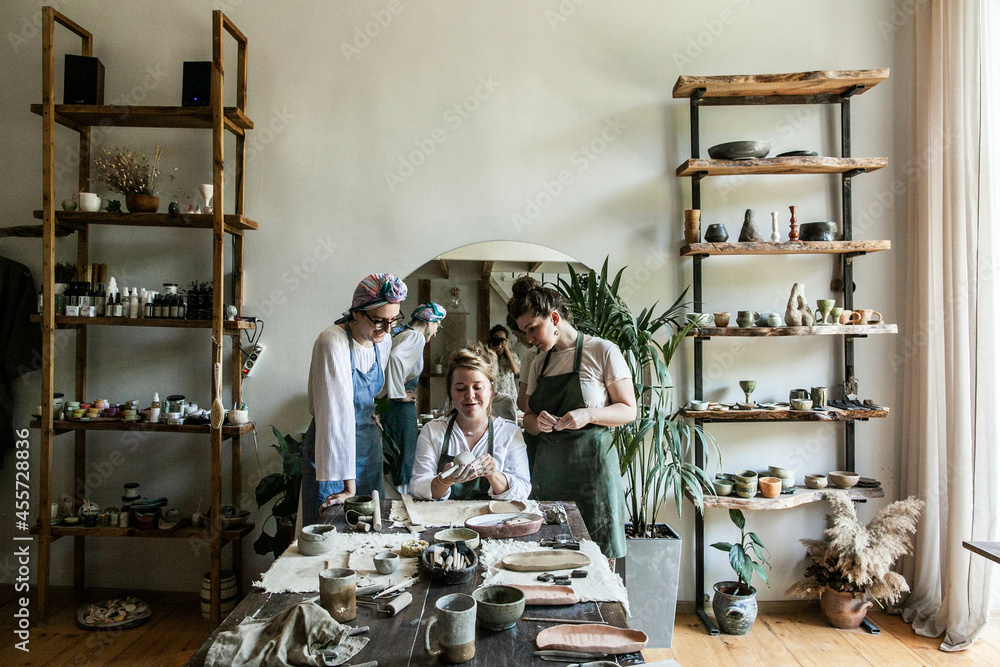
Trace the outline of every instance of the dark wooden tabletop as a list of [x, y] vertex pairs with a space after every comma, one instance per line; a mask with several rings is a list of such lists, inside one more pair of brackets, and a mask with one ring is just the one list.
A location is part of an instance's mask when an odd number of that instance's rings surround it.
[[1000, 563], [1000, 542], [974, 541], [963, 541], [963, 547], [973, 552], [995, 562]]
[[[434, 612], [434, 605], [439, 597], [453, 593], [469, 593], [482, 584], [482, 571], [478, 570], [476, 579], [466, 584], [450, 586], [429, 582], [424, 576], [409, 589], [414, 599], [412, 604], [394, 617], [387, 618], [368, 605], [358, 605], [357, 617], [350, 625], [371, 627], [367, 635], [372, 641], [350, 662], [355, 663], [377, 660], [380, 667], [427, 666], [440, 664], [437, 658], [427, 655], [424, 649], [423, 634], [425, 625]], [[511, 629], [500, 633], [477, 627], [476, 657], [465, 664], [471, 667], [486, 667], [538, 665], [556, 666], [560, 663], [542, 661], [534, 656], [535, 638], [540, 631], [556, 624], [520, 621]], [[186, 665], [203, 665], [209, 648], [217, 635], [236, 626], [245, 618], [255, 615], [259, 619], [270, 618], [291, 606], [318, 594], [268, 594], [254, 587], [191, 659]], [[619, 603], [584, 602], [565, 607], [529, 606], [524, 615], [530, 616], [602, 621], [618, 627], [628, 627], [623, 606]], [[588, 538], [589, 534], [575, 503], [563, 503], [569, 522], [569, 531], [565, 525], [543, 525], [541, 531], [535, 535], [514, 539], [536, 541], [568, 532], [579, 538]], [[324, 511], [322, 519], [346, 531], [346, 524], [342, 505]], [[620, 665], [644, 664], [641, 655], [634, 653], [617, 656]], [[382, 500], [383, 517], [388, 517], [391, 500]], [[431, 543], [436, 528], [424, 532], [421, 537]], [[386, 527], [385, 532], [406, 532], [401, 529], [390, 530]]]

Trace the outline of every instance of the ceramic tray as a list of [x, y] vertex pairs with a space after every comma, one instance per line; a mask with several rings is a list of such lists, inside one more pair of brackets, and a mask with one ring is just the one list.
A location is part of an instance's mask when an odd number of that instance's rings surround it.
[[114, 599], [91, 605], [85, 605], [77, 609], [77, 625], [82, 628], [92, 630], [125, 629], [138, 626], [146, 621], [152, 615], [148, 604], [136, 598], [127, 597], [122, 599]]
[[559, 625], [543, 630], [537, 635], [536, 642], [538, 649], [547, 650], [560, 650], [598, 653], [621, 654], [641, 651], [646, 645], [648, 638], [642, 631], [603, 625], [579, 624], [581, 625]]
[[526, 513], [503, 513], [482, 515], [470, 518], [465, 522], [465, 526], [476, 531], [481, 537], [501, 539], [535, 534], [540, 531], [544, 519], [541, 515]]
[[512, 553], [502, 559], [503, 566], [508, 570], [524, 572], [549, 572], [570, 569], [577, 569], [585, 567], [591, 563], [591, 559], [585, 554], [576, 551], [560, 549], [535, 551]]
[[555, 606], [576, 604], [579, 600], [574, 590], [569, 586], [518, 584], [506, 584], [524, 592], [527, 605]]

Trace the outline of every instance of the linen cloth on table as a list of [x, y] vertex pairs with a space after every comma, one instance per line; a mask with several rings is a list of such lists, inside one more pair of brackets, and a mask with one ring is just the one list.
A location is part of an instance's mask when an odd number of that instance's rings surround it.
[[[414, 505], [424, 526], [429, 527], [439, 527], [464, 526], [466, 519], [490, 513], [489, 506], [490, 502], [507, 502], [486, 500], [474, 501], [442, 501], [414, 501]], [[402, 501], [393, 500], [390, 512], [390, 519], [394, 526], [402, 525], [409, 520], [409, 516]], [[521, 501], [527, 506], [526, 513], [542, 514], [537, 501], [533, 500]]]
[[220, 633], [208, 651], [205, 663], [206, 667], [229, 667], [234, 665], [252, 667], [265, 667], [289, 665], [303, 665], [321, 667], [331, 667], [344, 664], [364, 648], [370, 640], [364, 637], [349, 637], [350, 626], [340, 624], [323, 608], [312, 602], [304, 602], [281, 612], [273, 618], [260, 620], [247, 619], [233, 629]]
[[[626, 589], [619, 575], [611, 571], [606, 558], [602, 553], [599, 546], [591, 540], [580, 540], [581, 552], [591, 559], [591, 564], [581, 569], [588, 571], [588, 577], [572, 579], [571, 587], [575, 592], [580, 601], [603, 602], [621, 602], [627, 615], [631, 617]], [[480, 557], [485, 573], [483, 585], [540, 585], [536, 578], [541, 572], [516, 572], [503, 568], [501, 560], [509, 554], [533, 551], [549, 551], [553, 550], [529, 541], [499, 540], [487, 539], [482, 542]]]
[[379, 574], [374, 566], [373, 556], [386, 551], [397, 551], [404, 541], [411, 539], [410, 534], [358, 533], [337, 533], [331, 538], [333, 545], [330, 551], [318, 556], [305, 556], [298, 553], [297, 540], [279, 557], [254, 585], [269, 593], [317, 593], [319, 589], [318, 574], [329, 566], [334, 568], [349, 567], [357, 572], [357, 586], [361, 587], [378, 583], [393, 586], [416, 574], [417, 570], [417, 558], [402, 558], [396, 571], [388, 575]]

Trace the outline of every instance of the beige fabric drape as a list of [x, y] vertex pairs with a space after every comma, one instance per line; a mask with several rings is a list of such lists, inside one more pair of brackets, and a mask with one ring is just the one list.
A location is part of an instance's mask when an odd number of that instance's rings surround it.
[[987, 622], [993, 564], [961, 547], [963, 540], [996, 540], [997, 480], [998, 359], [996, 216], [989, 196], [995, 187], [987, 141], [980, 134], [994, 129], [980, 117], [990, 101], [981, 88], [992, 83], [980, 69], [983, 43], [988, 34], [981, 22], [996, 0], [930, 0], [916, 5], [915, 142], [906, 174], [910, 193], [907, 282], [911, 288], [902, 336], [905, 356], [903, 494], [921, 496], [928, 503], [915, 539], [915, 556], [903, 561], [904, 573], [914, 586], [902, 614], [920, 636], [943, 637], [942, 651], [968, 648]]

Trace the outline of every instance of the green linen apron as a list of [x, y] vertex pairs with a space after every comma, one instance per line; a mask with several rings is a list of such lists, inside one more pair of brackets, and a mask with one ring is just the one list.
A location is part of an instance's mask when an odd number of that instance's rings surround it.
[[[453, 484], [450, 488], [451, 492], [448, 499], [455, 500], [489, 500], [490, 483], [485, 477], [479, 477], [473, 481]], [[448, 464], [455, 458], [446, 454], [456, 418], [454, 414], [449, 421], [445, 432], [438, 464], [438, 473], [443, 472]], [[488, 428], [488, 454], [493, 457], [494, 447], [494, 440], [493, 419], [490, 418]]]
[[[537, 437], [537, 446], [531, 481], [539, 500], [575, 501], [591, 536], [607, 558], [620, 558], [626, 554], [625, 532], [625, 501], [618, 456], [610, 428], [590, 423], [582, 429], [540, 433]], [[544, 372], [550, 359], [551, 350], [547, 353], [538, 377], [536, 387], [529, 399], [529, 407], [536, 415], [545, 410], [554, 416], [560, 417], [573, 410], [585, 407], [579, 372], [583, 348], [583, 333], [578, 333], [573, 372], [545, 377]]]

